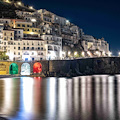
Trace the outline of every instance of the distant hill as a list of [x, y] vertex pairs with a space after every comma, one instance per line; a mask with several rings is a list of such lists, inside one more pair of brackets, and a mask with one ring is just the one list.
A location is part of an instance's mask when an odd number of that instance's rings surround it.
[[15, 3], [7, 3], [0, 0], [0, 18], [18, 18], [17, 14], [16, 16], [15, 10], [19, 10], [31, 12], [34, 12], [35, 10], [30, 9], [26, 6], [20, 6]]

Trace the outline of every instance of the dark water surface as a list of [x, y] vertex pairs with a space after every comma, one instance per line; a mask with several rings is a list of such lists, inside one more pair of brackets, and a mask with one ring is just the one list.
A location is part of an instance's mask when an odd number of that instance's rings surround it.
[[0, 79], [0, 116], [3, 117], [7, 118], [10, 120], [120, 120], [120, 76], [114, 77], [116, 76], [109, 76], [105, 75], [99, 76], [95, 75], [97, 76], [88, 76], [76, 77], [71, 79], [63, 78], [42, 78], [38, 77], [32, 78], [28, 77], [14, 78], [6, 78]]

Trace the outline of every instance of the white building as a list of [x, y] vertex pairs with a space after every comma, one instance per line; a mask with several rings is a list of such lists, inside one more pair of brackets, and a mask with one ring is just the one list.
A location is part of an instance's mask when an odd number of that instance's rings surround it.
[[109, 52], [109, 43], [108, 45], [107, 41], [104, 40], [104, 38], [99, 39], [95, 39], [93, 36], [87, 35], [83, 35], [82, 38], [82, 45], [84, 49], [84, 51], [97, 51], [101, 52], [101, 55], [103, 53], [107, 55]]
[[51, 35], [43, 35], [40, 37], [44, 40], [45, 40], [46, 55], [46, 59], [49, 60], [61, 59], [62, 45], [62, 37], [55, 36]]

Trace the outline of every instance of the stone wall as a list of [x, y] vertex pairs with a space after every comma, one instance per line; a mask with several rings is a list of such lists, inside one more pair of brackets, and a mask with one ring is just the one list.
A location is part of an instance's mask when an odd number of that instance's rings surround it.
[[[32, 75], [33, 73], [33, 67], [34, 63], [39, 62], [41, 63], [42, 67], [42, 73], [41, 71], [40, 75], [44, 74], [44, 76], [76, 76], [83, 75], [100, 74], [116, 74], [120, 73], [120, 58], [118, 57], [106, 57], [102, 58], [86, 58], [82, 59], [68, 60], [60, 60], [46, 61], [41, 61], [27, 62], [28, 63], [30, 64], [30, 71]], [[18, 74], [22, 73], [21, 72], [21, 65], [26, 62], [22, 62], [6, 61], [0, 61], [0, 75], [8, 75], [9, 73], [9, 68], [12, 63], [16, 63], [18, 66]]]

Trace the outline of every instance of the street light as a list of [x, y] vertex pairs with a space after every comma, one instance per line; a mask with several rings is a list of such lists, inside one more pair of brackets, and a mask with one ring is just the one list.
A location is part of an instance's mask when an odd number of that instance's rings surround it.
[[104, 52], [103, 50], [102, 55], [105, 56], [105, 51]]
[[85, 56], [85, 52], [82, 52], [82, 56], [84, 57]]
[[118, 54], [120, 58], [120, 51]]
[[21, 2], [19, 2], [16, 4], [21, 5]]
[[112, 54], [112, 52], [109, 52], [108, 55], [110, 58]]
[[36, 19], [31, 19], [32, 22], [36, 22]]
[[68, 54], [69, 55], [72, 53], [69, 51]]
[[33, 6], [29, 6], [29, 9], [33, 9]]
[[90, 51], [87, 51], [87, 54], [91, 57], [92, 56]]
[[77, 52], [74, 52], [75, 57], [77, 54]]

